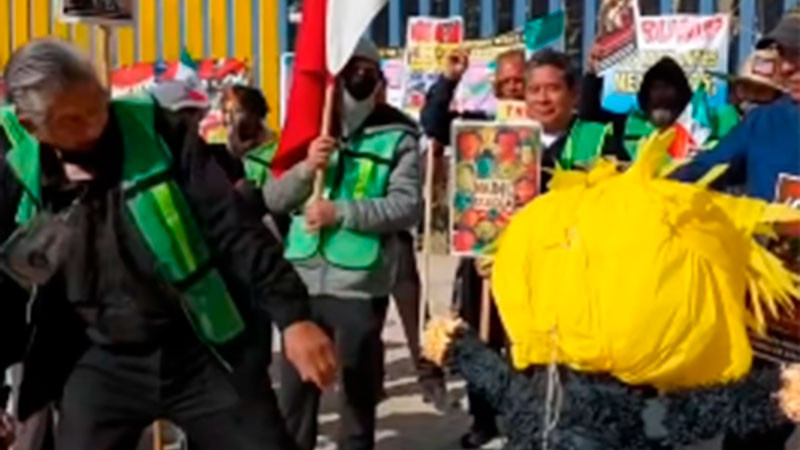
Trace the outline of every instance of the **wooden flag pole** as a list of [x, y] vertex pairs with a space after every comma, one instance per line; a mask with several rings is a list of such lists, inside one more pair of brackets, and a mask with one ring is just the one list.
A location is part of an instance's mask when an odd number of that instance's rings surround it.
[[[331, 136], [333, 130], [332, 130], [334, 111], [336, 87], [335, 82], [329, 82], [326, 88], [323, 111], [321, 132], [321, 136]], [[321, 169], [316, 171], [315, 175], [313, 191], [310, 201], [313, 201], [321, 199], [323, 194], [325, 171]]]
[[163, 435], [163, 424], [161, 420], [156, 420], [153, 424], [153, 450], [164, 450]]
[[430, 279], [432, 236], [432, 218], [434, 195], [434, 188], [433, 190], [434, 179], [435, 151], [438, 145], [432, 138], [428, 143], [426, 155], [425, 178], [424, 184], [423, 199], [425, 203], [424, 208], [423, 243], [422, 297], [419, 303], [420, 311], [418, 324], [420, 336], [424, 334], [425, 319], [428, 306], [430, 303]]
[[491, 282], [489, 278], [483, 278], [481, 282], [482, 289], [481, 298], [480, 323], [479, 334], [480, 337], [483, 342], [489, 342], [490, 333], [491, 301]]

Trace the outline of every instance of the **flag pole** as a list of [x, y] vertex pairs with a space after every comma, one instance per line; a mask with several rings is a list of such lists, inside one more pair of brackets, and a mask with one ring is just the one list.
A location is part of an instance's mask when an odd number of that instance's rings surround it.
[[[324, 104], [323, 109], [321, 136], [325, 136], [328, 137], [332, 135], [333, 130], [332, 130], [336, 85], [334, 81], [329, 81], [326, 87]], [[311, 200], [313, 201], [321, 199], [323, 193], [325, 173], [324, 169], [318, 169], [315, 174], [313, 189]]]
[[481, 281], [481, 300], [479, 336], [483, 342], [488, 343], [490, 336], [491, 298], [491, 281], [487, 278], [483, 278]]
[[435, 164], [435, 152], [437, 148], [437, 143], [431, 138], [427, 145], [425, 175], [423, 197], [424, 203], [423, 250], [422, 296], [420, 304], [419, 324], [418, 325], [421, 337], [424, 333], [424, 329], [426, 312], [430, 303], [430, 294], [431, 290], [430, 285], [431, 276], [430, 276], [432, 237], [432, 216], [434, 196], [433, 188]]

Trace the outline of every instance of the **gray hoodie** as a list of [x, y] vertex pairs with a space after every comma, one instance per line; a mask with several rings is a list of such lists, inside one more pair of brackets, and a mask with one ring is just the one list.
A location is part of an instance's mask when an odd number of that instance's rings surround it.
[[[378, 105], [364, 124], [364, 128], [372, 130], [388, 127], [405, 127], [410, 132], [401, 141], [395, 153], [385, 197], [352, 201], [337, 201], [338, 218], [342, 227], [360, 231], [379, 233], [382, 237], [383, 243], [381, 260], [370, 270], [349, 270], [333, 266], [318, 255], [310, 259], [294, 262], [295, 268], [307, 286], [310, 295], [344, 298], [369, 299], [388, 296], [394, 283], [397, 254], [397, 233], [415, 226], [419, 219], [421, 208], [419, 149], [419, 135], [414, 123], [400, 112], [386, 105]], [[263, 191], [266, 204], [269, 210], [278, 213], [300, 212], [313, 190], [314, 173], [301, 161], [277, 180], [271, 179], [265, 186]]]

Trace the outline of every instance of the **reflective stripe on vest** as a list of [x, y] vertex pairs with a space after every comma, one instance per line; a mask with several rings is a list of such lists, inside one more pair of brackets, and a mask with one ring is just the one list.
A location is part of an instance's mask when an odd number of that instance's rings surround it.
[[[387, 127], [362, 134], [351, 139], [346, 147], [332, 154], [326, 173], [324, 197], [333, 201], [377, 198], [385, 196], [395, 152], [402, 139], [409, 134], [409, 129], [398, 127]], [[346, 229], [341, 226], [326, 228], [319, 233], [308, 233], [303, 215], [293, 216], [287, 240], [285, 256], [288, 260], [297, 261], [306, 260], [320, 254], [330, 264], [346, 269], [359, 270], [368, 269], [377, 263], [381, 254], [381, 238], [379, 234]]]
[[[126, 211], [155, 260], [157, 275], [173, 286], [180, 295], [191, 322], [200, 338], [212, 344], [222, 344], [238, 336], [244, 329], [244, 323], [219, 273], [212, 267], [210, 252], [195, 221], [185, 196], [170, 175], [172, 164], [170, 151], [161, 137], [155, 133], [154, 102], [148, 97], [113, 101], [112, 107], [123, 137], [124, 159], [121, 186], [126, 205]], [[18, 122], [4, 113], [2, 117], [5, 130], [12, 137], [14, 148], [6, 155], [10, 166], [20, 180], [35, 207], [34, 214], [41, 204], [40, 193], [41, 173], [38, 143], [19, 126]], [[24, 195], [18, 208], [18, 217], [32, 219], [34, 215], [27, 215]], [[20, 131], [28, 136], [19, 136]]]
[[263, 187], [271, 176], [271, 171], [270, 166], [275, 153], [277, 149], [277, 143], [273, 142], [265, 144], [246, 153], [243, 159], [244, 170], [246, 179], [252, 182], [255, 186], [259, 188]]
[[624, 136], [624, 143], [625, 149], [632, 161], [636, 160], [639, 145], [656, 130], [643, 114], [639, 111], [634, 111], [628, 115], [625, 125]]
[[577, 166], [590, 166], [597, 158], [601, 156], [606, 137], [610, 133], [611, 127], [609, 124], [576, 120], [572, 127], [566, 144], [559, 161], [561, 168], [569, 170], [573, 169]]

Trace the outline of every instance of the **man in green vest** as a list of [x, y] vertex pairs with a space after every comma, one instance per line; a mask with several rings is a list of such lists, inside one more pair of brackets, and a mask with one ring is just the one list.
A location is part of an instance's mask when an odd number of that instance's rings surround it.
[[[0, 304], [0, 317], [30, 330], [0, 347], [1, 370], [22, 357], [24, 370], [18, 409], [21, 421], [51, 401], [59, 402], [57, 450], [134, 450], [142, 430], [156, 419], [170, 419], [186, 432], [193, 449], [229, 449], [294, 448], [282, 422], [264, 365], [250, 361], [253, 346], [270, 346], [270, 342], [254, 342], [254, 336], [270, 336], [257, 326], [268, 315], [283, 331], [284, 352], [303, 377], [322, 387], [330, 382], [336, 366], [330, 339], [309, 319], [308, 297], [300, 279], [280, 254], [282, 248], [246, 208], [198, 135], [196, 125], [168, 112], [149, 96], [110, 101], [87, 57], [66, 42], [39, 39], [17, 50], [7, 64], [4, 77], [11, 108], [0, 109], [0, 263], [3, 300]], [[25, 295], [6, 295], [14, 282], [28, 289]]]
[[[287, 239], [285, 255], [292, 263], [310, 291], [312, 317], [334, 338], [341, 369], [341, 423], [338, 449], [344, 450], [374, 449], [375, 415], [382, 384], [382, 351], [381, 332], [394, 279], [398, 233], [416, 225], [421, 208], [418, 136], [416, 125], [402, 113], [388, 105], [376, 103], [380, 77], [380, 60], [377, 49], [370, 41], [361, 40], [353, 57], [337, 78], [339, 113], [334, 120], [341, 131], [339, 139], [321, 136], [310, 145], [307, 158], [278, 178], [267, 181], [264, 194], [268, 209], [279, 213], [295, 211]], [[293, 367], [287, 365], [282, 369], [280, 399], [288, 427], [302, 450], [314, 450], [317, 436], [317, 418], [320, 392], [317, 386], [305, 382]], [[312, 193], [317, 170], [324, 170], [324, 186], [319, 199]]]
[[262, 188], [271, 174], [270, 165], [278, 144], [273, 138], [271, 131], [264, 125], [269, 109], [265, 98], [259, 90], [248, 86], [240, 85], [234, 85], [226, 89], [223, 95], [223, 121], [228, 133], [228, 150], [237, 159], [241, 160], [245, 179], [250, 181], [257, 188]]

